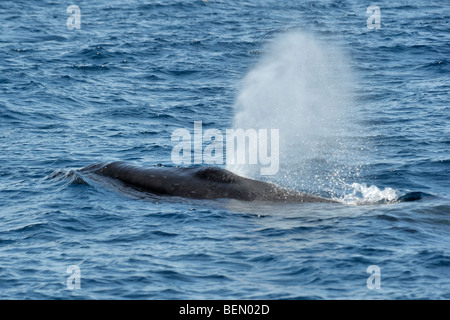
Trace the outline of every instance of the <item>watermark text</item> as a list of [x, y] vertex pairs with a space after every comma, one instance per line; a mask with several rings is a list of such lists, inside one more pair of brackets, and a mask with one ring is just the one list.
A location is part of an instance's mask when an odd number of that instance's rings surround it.
[[[224, 135], [220, 129], [211, 129], [203, 130], [201, 121], [194, 121], [193, 137], [189, 130], [183, 128], [177, 129], [172, 133], [171, 140], [177, 143], [172, 150], [171, 157], [174, 164], [214, 164], [241, 165], [261, 165], [260, 172], [263, 175], [273, 175], [277, 173], [279, 168], [279, 129], [249, 129], [245, 130], [241, 129], [227, 129]], [[224, 141], [226, 150], [224, 154]]]

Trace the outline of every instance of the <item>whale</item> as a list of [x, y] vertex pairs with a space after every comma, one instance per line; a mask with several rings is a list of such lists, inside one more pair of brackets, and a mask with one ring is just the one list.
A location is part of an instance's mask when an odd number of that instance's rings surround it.
[[158, 195], [175, 196], [196, 199], [232, 199], [244, 201], [289, 202], [305, 202], [338, 203], [338, 201], [285, 188], [272, 183], [243, 177], [222, 168], [206, 166], [202, 167], [158, 167], [144, 168], [121, 161], [93, 164], [79, 170], [82, 174], [95, 175], [118, 180], [125, 185], [144, 192]]
[[[118, 181], [126, 187], [130, 187], [136, 190], [162, 196], [175, 196], [196, 199], [232, 199], [250, 202], [254, 201], [271, 202], [300, 202], [343, 203], [342, 201], [322, 197], [282, 187], [273, 183], [243, 177], [222, 168], [206, 166], [196, 167], [169, 167], [157, 166], [149, 168], [144, 168], [121, 161], [114, 162], [102, 162], [90, 165], [76, 171], [89, 177], [101, 177]], [[413, 202], [434, 196], [421, 192], [410, 192], [398, 197], [394, 200], [381, 200], [375, 203]]]

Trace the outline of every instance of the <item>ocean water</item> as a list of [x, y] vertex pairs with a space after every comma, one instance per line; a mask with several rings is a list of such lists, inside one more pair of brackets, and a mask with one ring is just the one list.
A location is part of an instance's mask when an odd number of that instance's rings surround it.
[[[379, 1], [380, 29], [368, 28], [368, 4], [360, 1], [225, 1], [221, 0], [143, 1], [0, 1], [0, 299], [450, 299], [450, 78], [450, 7], [446, 1]], [[76, 170], [96, 162], [120, 160], [149, 168], [156, 165], [173, 166], [171, 133], [178, 128], [193, 130], [194, 121], [202, 121], [203, 127], [224, 130], [235, 127], [280, 128], [280, 169], [277, 175], [260, 177], [247, 167], [229, 169], [292, 188], [341, 200], [339, 204], [256, 204], [227, 200], [190, 200], [122, 192], [114, 187], [86, 179]], [[80, 7], [81, 29], [68, 29], [68, 5]], [[395, 202], [396, 197], [409, 192], [421, 192], [424, 198], [413, 202]], [[74, 265], [78, 267], [80, 289], [68, 289], [75, 274], [66, 271]], [[380, 286], [370, 290], [367, 282], [374, 275]], [[380, 273], [367, 273], [368, 266], [378, 266]]]

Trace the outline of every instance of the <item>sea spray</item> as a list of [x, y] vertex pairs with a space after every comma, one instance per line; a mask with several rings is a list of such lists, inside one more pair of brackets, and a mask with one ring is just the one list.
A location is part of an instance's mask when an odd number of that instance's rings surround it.
[[[332, 191], [339, 185], [346, 174], [353, 170], [348, 167], [349, 158], [354, 160], [355, 156], [349, 153], [348, 146], [355, 142], [348, 140], [349, 128], [352, 103], [351, 94], [351, 75], [344, 53], [335, 46], [322, 43], [310, 35], [300, 32], [289, 32], [274, 39], [267, 47], [262, 61], [251, 70], [245, 77], [235, 103], [235, 116], [233, 124], [234, 128], [251, 129], [279, 129], [279, 159], [280, 167], [277, 175], [268, 177], [270, 180], [289, 187], [315, 192]], [[227, 169], [239, 174], [255, 178], [268, 178], [259, 176], [259, 167], [249, 165], [228, 165]], [[251, 149], [246, 152], [259, 152]]]
[[376, 186], [372, 185], [368, 187], [366, 184], [353, 183], [349, 189], [350, 192], [344, 195], [341, 200], [343, 203], [348, 204], [358, 205], [365, 204], [374, 204], [382, 202], [387, 202], [385, 203], [394, 202], [397, 200], [399, 195], [398, 191], [388, 187], [381, 189]]

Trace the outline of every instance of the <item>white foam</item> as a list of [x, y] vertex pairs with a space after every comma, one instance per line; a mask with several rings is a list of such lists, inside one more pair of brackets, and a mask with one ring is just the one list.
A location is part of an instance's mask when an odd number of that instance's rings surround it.
[[367, 184], [353, 183], [350, 187], [350, 192], [340, 199], [343, 203], [348, 204], [360, 205], [363, 204], [373, 204], [383, 202], [394, 202], [398, 197], [400, 193], [396, 190], [388, 187], [381, 189], [374, 185], [367, 186]]

